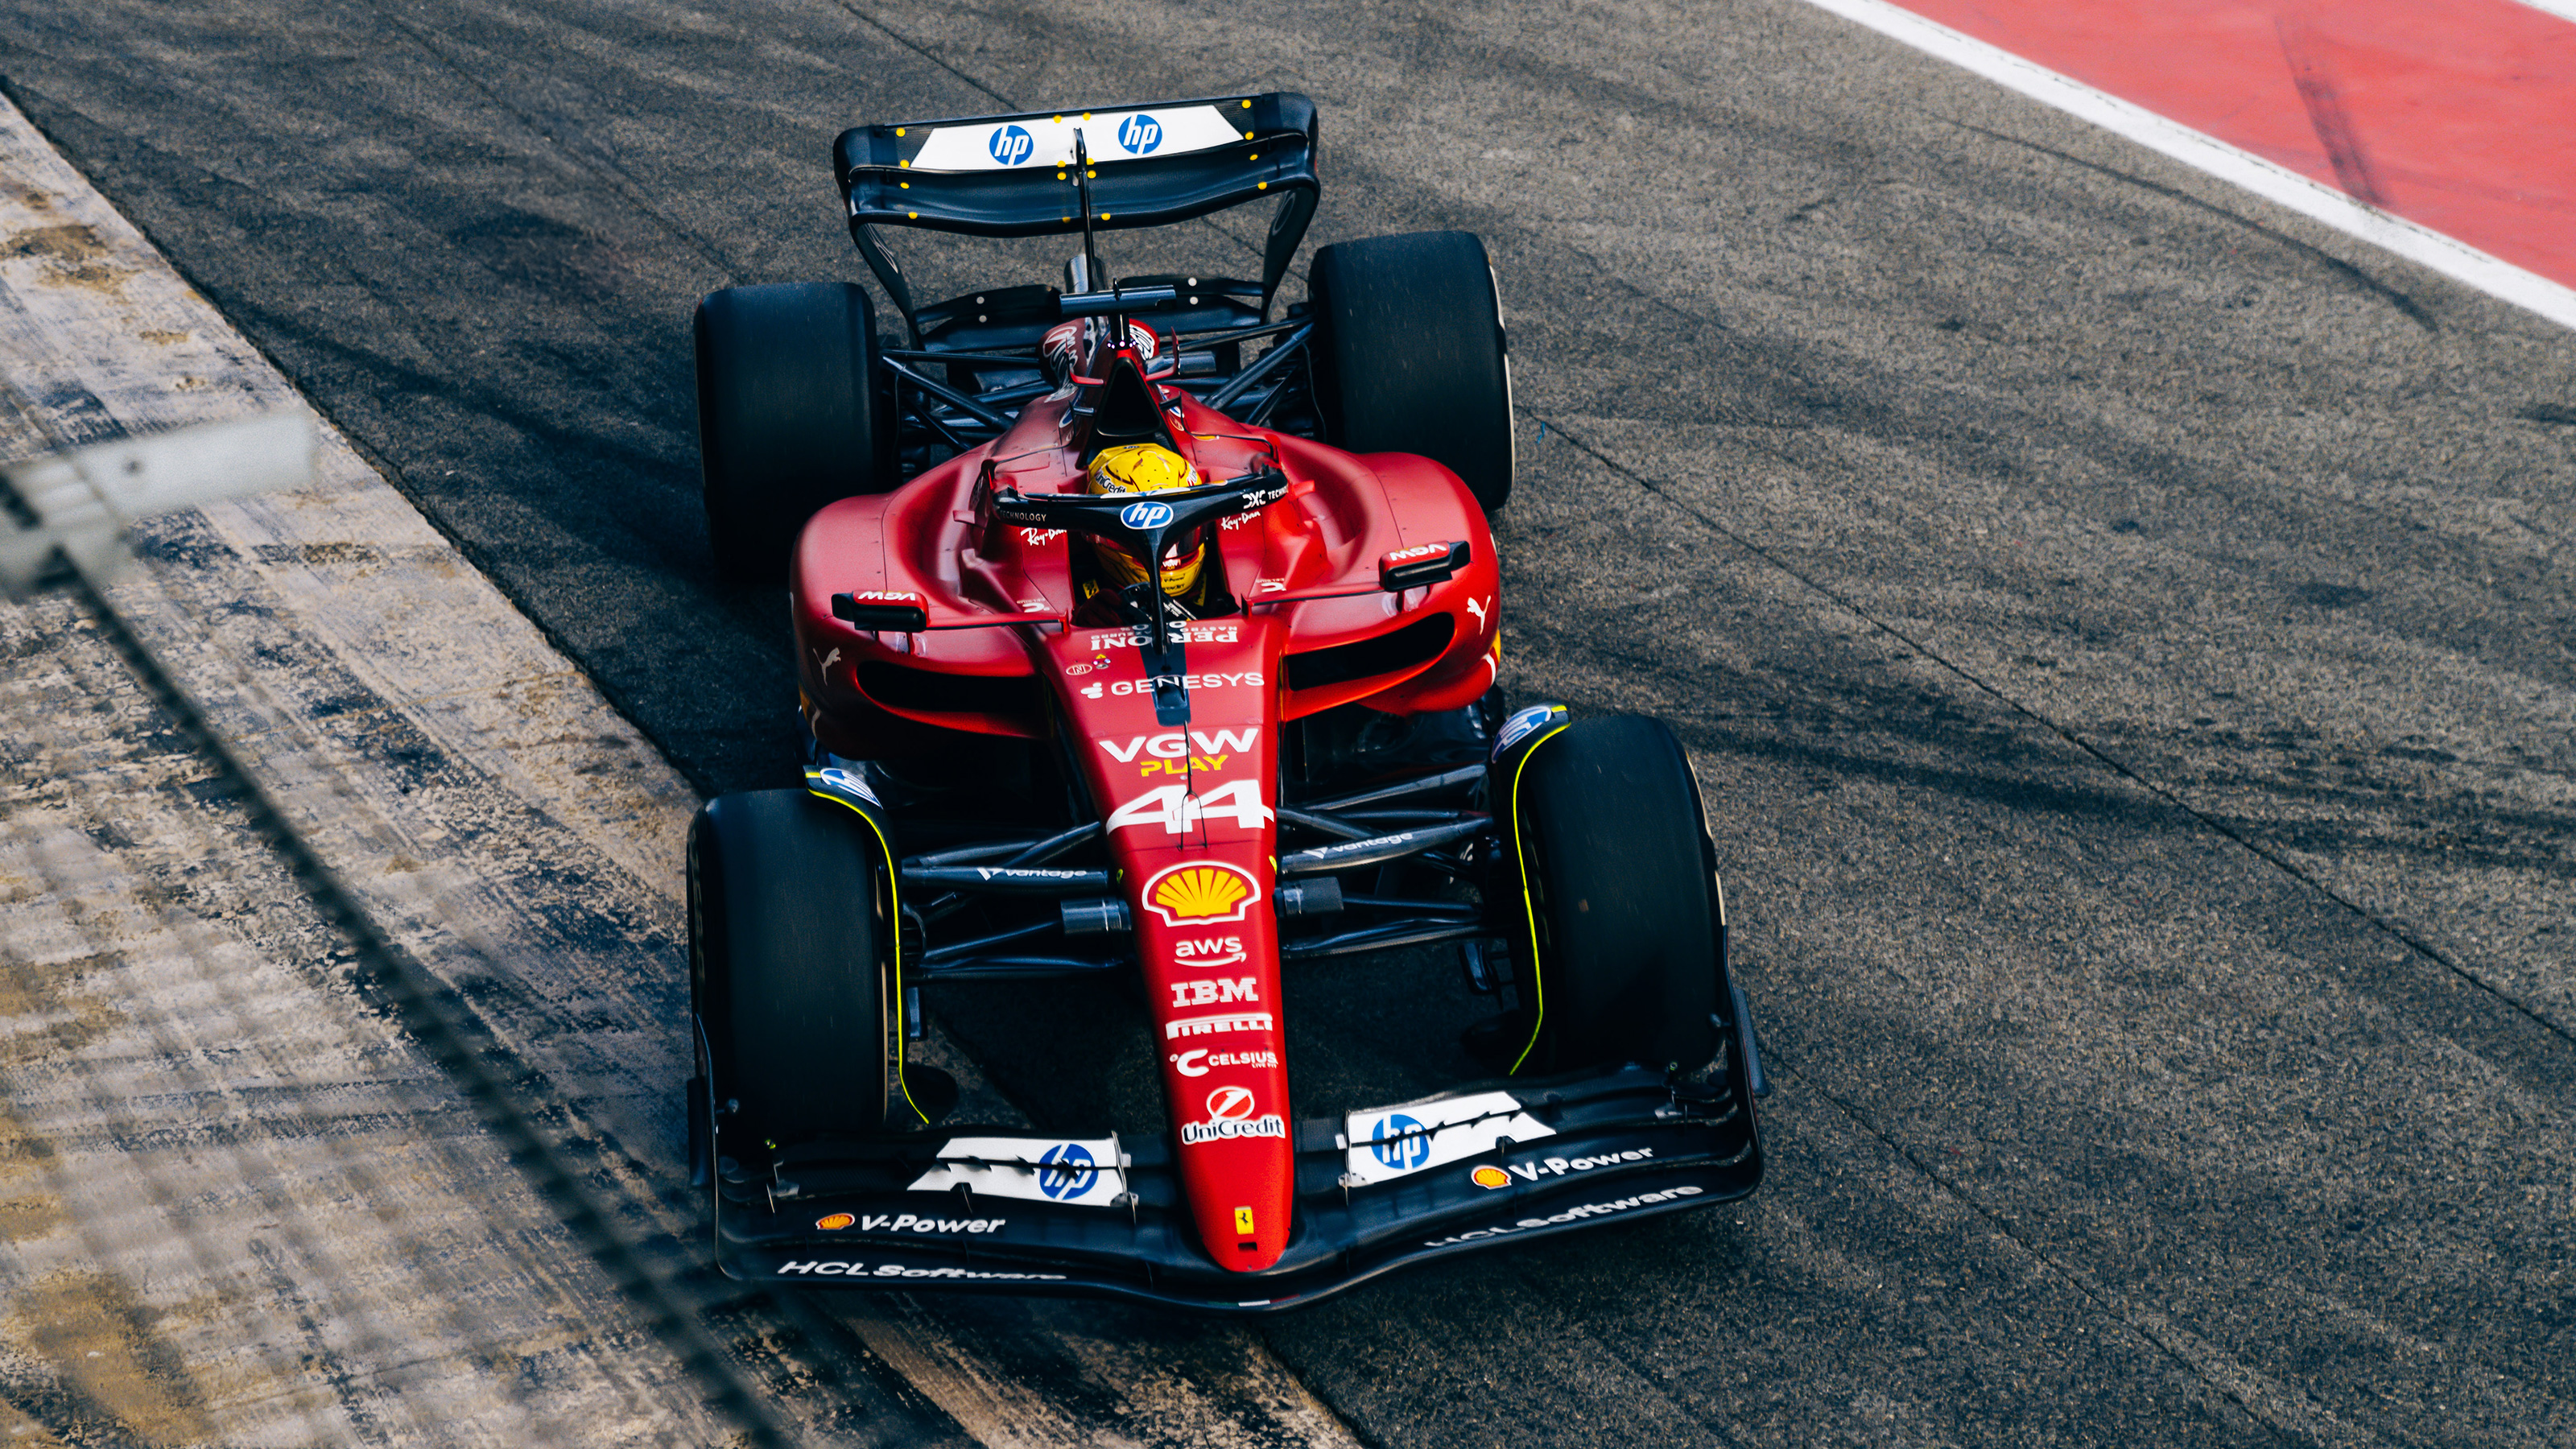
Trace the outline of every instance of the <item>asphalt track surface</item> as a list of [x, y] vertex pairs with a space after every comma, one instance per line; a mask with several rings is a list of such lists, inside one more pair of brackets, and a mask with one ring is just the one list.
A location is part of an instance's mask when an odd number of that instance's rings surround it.
[[[2557, 1443], [2576, 1433], [2576, 882], [2576, 605], [2563, 546], [2576, 528], [2576, 337], [1795, 4], [1599, 8], [488, 4], [400, 8], [94, 2], [6, 7], [0, 65], [9, 95], [706, 789], [781, 782], [790, 685], [776, 600], [715, 587], [697, 512], [685, 319], [696, 294], [725, 283], [858, 275], [830, 189], [825, 147], [845, 123], [1279, 86], [1324, 105], [1326, 197], [1315, 240], [1457, 225], [1487, 237], [1510, 306], [1525, 472], [1501, 528], [1510, 687], [1673, 720], [1716, 798], [1737, 941], [1774, 1065], [1770, 1183], [1748, 1204], [1435, 1266], [1262, 1327], [1269, 1349], [1362, 1438], [1380, 1445], [1758, 1443]], [[1439, 960], [1392, 957], [1303, 972], [1288, 987], [1302, 1111], [1446, 1086], [1465, 1067], [1450, 1034], [1477, 1010]], [[952, 996], [941, 1020], [1041, 1124], [1153, 1131], [1159, 1112], [1137, 1014], [1111, 991]], [[1250, 222], [1191, 227], [1171, 244], [1251, 266]]]

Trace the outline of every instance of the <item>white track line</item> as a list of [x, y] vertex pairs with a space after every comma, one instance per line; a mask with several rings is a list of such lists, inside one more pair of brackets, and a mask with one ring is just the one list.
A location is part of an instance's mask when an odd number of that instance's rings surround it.
[[[2359, 202], [2337, 190], [2099, 90], [1880, 0], [1805, 0], [1812, 4], [2262, 197], [2566, 327], [2576, 328], [2576, 290], [2512, 265], [2457, 240]], [[2576, 17], [2576, 0], [2549, 0], [2535, 7]]]

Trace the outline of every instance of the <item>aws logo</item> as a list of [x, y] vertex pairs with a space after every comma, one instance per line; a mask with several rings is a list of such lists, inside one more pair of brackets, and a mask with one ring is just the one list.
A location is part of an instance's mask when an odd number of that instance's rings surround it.
[[1249, 959], [1239, 936], [1180, 941], [1175, 945], [1174, 955], [1176, 964], [1197, 967], [1212, 967], [1237, 964]]

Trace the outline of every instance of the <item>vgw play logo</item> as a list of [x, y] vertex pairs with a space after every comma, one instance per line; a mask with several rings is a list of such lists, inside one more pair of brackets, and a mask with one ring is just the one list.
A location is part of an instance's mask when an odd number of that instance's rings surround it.
[[1007, 124], [996, 129], [988, 141], [988, 151], [997, 162], [1006, 166], [1018, 166], [1026, 163], [1033, 155], [1034, 140], [1030, 132], [1018, 124]]
[[1163, 128], [1157, 119], [1149, 115], [1137, 114], [1124, 119], [1115, 133], [1118, 145], [1131, 155], [1145, 155], [1155, 150], [1163, 137]]

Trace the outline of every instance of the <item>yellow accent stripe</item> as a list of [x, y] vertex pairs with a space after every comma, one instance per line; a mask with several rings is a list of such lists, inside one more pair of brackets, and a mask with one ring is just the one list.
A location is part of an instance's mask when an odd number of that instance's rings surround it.
[[1538, 747], [1570, 727], [1570, 722], [1547, 732], [1532, 743], [1515, 769], [1508, 801], [1516, 863], [1521, 879], [1525, 913], [1530, 923], [1531, 939], [1530, 978], [1535, 998], [1536, 1013], [1529, 1041], [1505, 1074], [1514, 1076], [1534, 1048], [1544, 1024], [1544, 986], [1539, 961], [1539, 945], [1534, 903], [1530, 900], [1526, 855], [1522, 848], [1518, 796], [1520, 777]]
[[890, 1009], [895, 1018], [898, 1044], [893, 1053], [898, 1086], [906, 1103], [926, 1126], [930, 1121], [926, 1114], [911, 1097], [904, 1069], [908, 1052], [908, 1019], [903, 989], [901, 958], [901, 921], [899, 891], [899, 868], [882, 829], [869, 813], [851, 802], [825, 790], [813, 788], [811, 782], [816, 772], [808, 772], [809, 793], [849, 809], [867, 824], [880, 843], [881, 855], [886, 862], [891, 914], [890, 926], [894, 956], [894, 985]]

